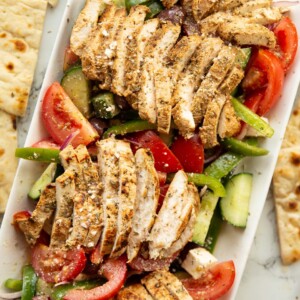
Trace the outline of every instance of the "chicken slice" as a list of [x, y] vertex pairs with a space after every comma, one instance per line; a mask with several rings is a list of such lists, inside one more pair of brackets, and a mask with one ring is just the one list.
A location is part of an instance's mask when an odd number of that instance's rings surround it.
[[230, 99], [227, 99], [224, 106], [223, 107], [219, 120], [218, 129], [218, 133], [221, 139], [222, 138], [235, 136], [238, 132], [239, 133], [241, 128], [241, 124], [240, 120], [236, 115]]
[[169, 248], [180, 236], [183, 230], [186, 228], [193, 205], [193, 199], [187, 199], [188, 189], [188, 180], [186, 174], [182, 171], [178, 171], [176, 174], [169, 187], [162, 206], [156, 218], [149, 237], [149, 250], [150, 258], [156, 259], [161, 256], [161, 252]]
[[227, 46], [223, 46], [217, 57], [213, 61], [212, 65], [204, 79], [201, 83], [199, 88], [193, 98], [191, 108], [195, 124], [198, 125], [202, 120], [206, 112], [207, 106], [208, 104], [214, 97], [218, 87], [223, 81], [228, 71], [233, 67], [235, 60], [235, 52], [231, 47]]
[[163, 24], [161, 28], [156, 31], [152, 38], [146, 46], [144, 54], [145, 58], [145, 62], [142, 68], [140, 86], [141, 84], [141, 89], [138, 94], [138, 108], [140, 117], [154, 124], [156, 121], [157, 116], [157, 112], [155, 92], [155, 75], [158, 70], [162, 67], [162, 63], [171, 48], [173, 47], [177, 40], [180, 33], [180, 25], [174, 25], [170, 22], [166, 22], [168, 23]]
[[281, 8], [273, 7], [269, 7], [271, 8], [263, 8], [257, 9], [251, 12], [250, 12], [244, 16], [248, 23], [251, 23], [265, 25], [269, 25], [278, 22], [282, 17], [282, 15]]
[[218, 136], [218, 124], [222, 109], [226, 101], [226, 97], [222, 94], [218, 93], [216, 93], [214, 99], [208, 104], [204, 119], [203, 124], [200, 128], [199, 133], [201, 140], [203, 144], [204, 148], [211, 148], [219, 144], [217, 136]]
[[174, 254], [183, 249], [188, 242], [192, 240], [193, 233], [196, 220], [196, 216], [198, 215], [200, 208], [200, 199], [198, 191], [194, 184], [189, 184], [188, 187], [188, 197], [194, 199], [194, 205], [191, 212], [188, 223], [186, 227], [183, 231], [180, 236], [171, 246], [171, 247], [163, 251], [161, 257], [164, 258], [172, 257]]
[[199, 22], [210, 13], [213, 8], [216, 4], [217, 1], [213, 0], [193, 0], [192, 3], [192, 11], [194, 19], [198, 22]]
[[113, 248], [111, 253], [111, 257], [117, 257], [124, 253], [126, 249], [127, 245], [128, 237], [132, 227], [132, 223], [133, 211], [136, 199], [137, 185], [137, 179], [135, 162], [135, 158], [131, 150], [130, 144], [126, 142], [119, 140], [117, 143], [117, 152], [119, 156], [119, 168], [120, 172], [119, 183], [119, 192], [118, 190], [119, 198], [118, 221], [118, 226]]
[[242, 80], [244, 77], [244, 72], [242, 68], [238, 66], [234, 66], [228, 74], [227, 76], [221, 85], [219, 89], [221, 93], [225, 94], [231, 94], [239, 84]]
[[199, 87], [202, 77], [205, 75], [213, 60], [221, 50], [223, 43], [221, 39], [217, 38], [205, 38], [196, 50], [192, 58], [190, 63], [184, 71], [180, 75], [174, 90], [172, 98], [172, 102], [175, 105], [172, 111], [173, 118], [175, 123], [179, 129], [181, 135], [188, 137], [195, 131], [195, 125], [191, 109], [191, 100], [193, 99], [195, 92]]
[[136, 257], [140, 249], [142, 242], [147, 241], [151, 229], [155, 219], [159, 196], [160, 195], [159, 180], [157, 173], [154, 166], [154, 160], [150, 150], [141, 148], [135, 154], [137, 173], [137, 183], [136, 200], [132, 222], [132, 229], [129, 235], [128, 241], [127, 254], [129, 262]]
[[102, 140], [97, 143], [98, 153], [98, 159], [100, 178], [102, 182], [103, 186], [102, 200], [103, 202], [103, 216], [104, 226], [99, 245], [100, 249], [100, 256], [102, 257], [107, 254], [110, 254], [113, 247], [115, 238], [117, 231], [118, 212], [119, 200], [118, 196], [119, 184], [119, 178], [120, 174], [119, 169], [119, 159], [117, 151], [117, 141], [113, 138], [107, 138], [109, 139]]
[[115, 5], [108, 5], [101, 16], [100, 20], [96, 27], [93, 30], [87, 40], [84, 48], [83, 49], [81, 58], [82, 62], [82, 68], [84, 73], [87, 78], [94, 80], [103, 80], [104, 76], [103, 72], [107, 69], [107, 64], [109, 60], [106, 54], [109, 54], [111, 48], [108, 48], [108, 52], [104, 46], [108, 47], [113, 40], [114, 32], [114, 21], [117, 8]]
[[50, 245], [51, 248], [61, 248], [66, 245], [66, 241], [68, 237], [72, 222], [73, 204], [73, 200], [75, 193], [75, 188], [74, 171], [67, 169], [64, 173], [57, 178], [55, 182], [56, 186], [56, 210], [52, 229]]
[[199, 45], [201, 41], [200, 37], [196, 35], [190, 36], [185, 36], [172, 48], [167, 56], [162, 68], [157, 71], [155, 75], [155, 90], [156, 94], [157, 116], [157, 126], [159, 132], [168, 134], [170, 130], [172, 109], [173, 104], [172, 101], [172, 93], [177, 81], [179, 76], [189, 62], [196, 49]]
[[89, 35], [92, 31], [97, 25], [99, 15], [102, 13], [105, 7], [105, 3], [101, 0], [87, 0], [85, 6], [80, 13], [72, 30], [70, 41], [70, 45], [73, 52], [79, 56], [81, 56], [83, 48], [84, 48]]
[[258, 9], [263, 8], [270, 8], [272, 5], [272, 0], [250, 0], [252, 1], [247, 1], [245, 2], [241, 5], [237, 7], [233, 10], [233, 14], [241, 16], [245, 16], [249, 14], [249, 13], [252, 14], [252, 12]]
[[133, 284], [124, 288], [121, 290], [119, 292], [117, 296], [117, 300], [153, 300], [153, 299], [149, 293], [147, 291], [142, 284], [136, 283], [138, 284]]
[[259, 24], [255, 24], [247, 23], [242, 19], [240, 21], [234, 22], [226, 22], [219, 25], [217, 32], [220, 37], [230, 42], [233, 42], [239, 45], [255, 45], [263, 47], [267, 47], [273, 49], [276, 45], [276, 39], [274, 33], [264, 26]]
[[112, 83], [111, 88], [114, 93], [118, 95], [123, 96], [126, 88], [125, 84], [125, 80], [126, 60], [131, 59], [132, 52], [128, 51], [128, 46], [129, 42], [133, 39], [133, 33], [137, 30], [143, 25], [145, 17], [149, 10], [149, 8], [145, 6], [141, 5], [137, 5], [132, 7], [128, 16], [126, 17], [124, 22], [117, 35], [117, 40], [116, 56], [112, 68]]
[[145, 48], [148, 42], [151, 38], [157, 29], [159, 25], [159, 19], [155, 18], [146, 21], [142, 27], [134, 33], [133, 38], [129, 42], [128, 47], [128, 51], [129, 55], [126, 61], [125, 70], [126, 68], [125, 77], [126, 85], [127, 89], [124, 93], [129, 103], [134, 109], [138, 108], [136, 103], [137, 101], [137, 92], [139, 91], [140, 87], [139, 83], [141, 70], [141, 66], [143, 65]]
[[56, 188], [54, 184], [51, 184], [46, 187], [42, 193], [36, 206], [29, 219], [21, 221], [17, 221], [18, 226], [23, 233], [28, 244], [32, 246], [34, 245], [39, 237], [42, 230], [44, 226], [46, 221], [50, 219], [54, 212], [56, 208]]
[[231, 10], [237, 7], [239, 7], [248, 1], [250, 0], [220, 0], [216, 2], [216, 4], [213, 9], [213, 12], [226, 11]]

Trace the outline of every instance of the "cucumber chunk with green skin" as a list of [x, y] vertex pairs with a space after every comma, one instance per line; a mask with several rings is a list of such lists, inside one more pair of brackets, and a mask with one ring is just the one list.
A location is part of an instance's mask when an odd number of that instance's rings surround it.
[[214, 212], [218, 202], [219, 197], [215, 195], [211, 192], [210, 191], [206, 191], [201, 200], [201, 208], [199, 214], [197, 215], [196, 222], [194, 226], [193, 236], [192, 241], [202, 246], [205, 244], [206, 237], [209, 229]]
[[239, 227], [246, 228], [247, 220], [249, 212], [249, 203], [251, 195], [253, 175], [249, 173], [240, 173], [235, 175], [227, 182], [226, 187], [226, 196], [220, 199], [220, 204], [221, 212], [223, 219], [234, 226]]
[[57, 164], [55, 163], [50, 163], [48, 167], [46, 169], [38, 179], [33, 185], [31, 189], [28, 194], [29, 197], [34, 200], [37, 200], [40, 196], [42, 192], [46, 187], [46, 186], [52, 182], [55, 177], [55, 176], [57, 169]]
[[112, 93], [108, 92], [103, 92], [92, 98], [92, 103], [97, 117], [103, 118], [106, 119], [110, 119], [114, 117], [120, 113], [120, 110], [116, 103], [114, 99], [114, 95]]
[[65, 91], [69, 96], [75, 105], [86, 118], [89, 118], [91, 114], [90, 95], [90, 82], [85, 76], [82, 71], [82, 66], [75, 66], [67, 71], [61, 81], [61, 85]]
[[53, 288], [54, 284], [48, 283], [42, 279], [40, 278], [38, 278], [36, 285], [36, 295], [40, 296], [41, 295], [45, 295], [49, 297], [52, 293], [53, 292]]

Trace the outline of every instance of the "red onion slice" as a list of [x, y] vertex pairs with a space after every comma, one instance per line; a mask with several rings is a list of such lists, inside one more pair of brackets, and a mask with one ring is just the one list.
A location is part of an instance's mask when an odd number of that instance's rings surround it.
[[78, 128], [77, 130], [71, 133], [66, 139], [61, 146], [60, 149], [61, 150], [65, 149], [74, 139], [79, 133], [80, 132]]

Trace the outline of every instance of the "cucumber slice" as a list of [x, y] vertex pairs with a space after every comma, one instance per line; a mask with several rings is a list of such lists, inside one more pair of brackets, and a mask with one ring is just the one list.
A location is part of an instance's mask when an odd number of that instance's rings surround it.
[[253, 175], [249, 173], [239, 173], [230, 178], [226, 185], [226, 196], [220, 199], [220, 204], [221, 212], [222, 216], [226, 221], [235, 226], [245, 228], [247, 223], [247, 220], [249, 212], [249, 204], [251, 193], [252, 187]]
[[87, 118], [89, 118], [91, 114], [90, 99], [90, 82], [85, 76], [82, 71], [82, 66], [76, 66], [67, 71], [61, 81], [61, 84], [66, 93], [67, 93], [73, 102], [83, 115]]
[[31, 189], [28, 195], [31, 199], [36, 200], [39, 198], [42, 192], [46, 187], [46, 186], [52, 182], [55, 177], [55, 176], [57, 169], [57, 164], [55, 163], [50, 163], [48, 167], [46, 169], [34, 184]]
[[114, 117], [119, 114], [120, 110], [116, 103], [115, 104], [114, 96], [112, 93], [108, 92], [104, 92], [92, 98], [92, 103], [97, 116], [101, 118], [108, 119], [110, 119]]
[[203, 195], [201, 202], [201, 208], [196, 220], [196, 222], [194, 228], [193, 236], [192, 241], [202, 246], [205, 244], [205, 241], [210, 225], [216, 206], [218, 202], [219, 197], [215, 195], [212, 192], [208, 191]]

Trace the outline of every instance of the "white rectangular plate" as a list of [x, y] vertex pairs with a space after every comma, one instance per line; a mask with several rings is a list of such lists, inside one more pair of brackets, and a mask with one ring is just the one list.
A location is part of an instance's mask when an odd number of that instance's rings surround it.
[[[281, 99], [269, 116], [270, 122], [275, 131], [274, 137], [265, 140], [263, 146], [270, 151], [269, 156], [247, 159], [243, 163], [243, 170], [254, 174], [253, 189], [247, 228], [244, 230], [235, 228], [229, 225], [224, 225], [214, 253], [220, 261], [234, 260], [236, 268], [236, 278], [232, 289], [223, 299], [230, 300], [234, 299], [238, 288], [265, 201], [287, 123], [290, 115], [300, 79], [300, 49], [298, 49], [296, 60], [286, 78]], [[41, 173], [44, 166], [39, 163], [21, 160], [16, 175], [1, 228], [0, 235], [0, 291], [4, 291], [3, 282], [8, 278], [19, 278], [21, 268], [28, 260], [27, 246], [23, 237], [11, 224], [13, 214], [18, 211], [32, 209], [34, 204], [27, 198], [27, 194], [33, 183]], [[25, 145], [29, 145], [47, 136], [40, 119], [41, 102], [46, 89], [55, 81], [61, 81], [64, 51], [69, 42], [69, 37], [74, 23], [85, 1], [81, 0], [70, 0], [67, 5], [49, 64], [29, 131]], [[300, 34], [300, 18], [300, 7], [296, 7], [291, 10], [290, 15], [297, 27]]]

